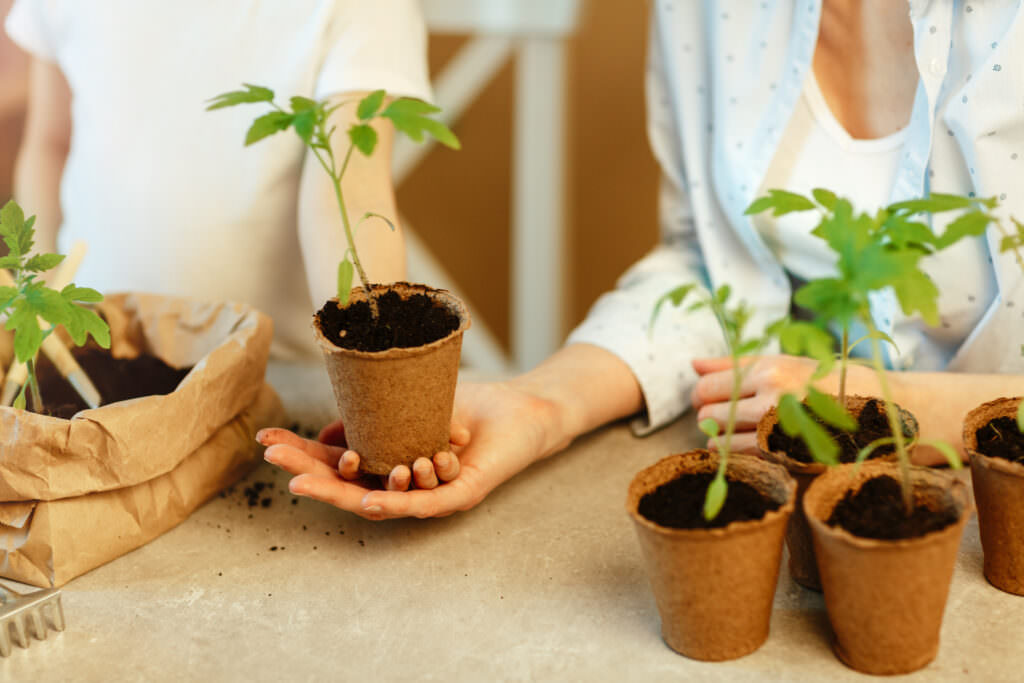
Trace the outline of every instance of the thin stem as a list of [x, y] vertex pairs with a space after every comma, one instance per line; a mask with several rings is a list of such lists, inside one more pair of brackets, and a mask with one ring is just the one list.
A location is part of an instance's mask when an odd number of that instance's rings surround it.
[[43, 409], [43, 403], [37, 379], [34, 359], [29, 359], [26, 364], [31, 398], [34, 411], [41, 414]]
[[910, 476], [910, 465], [902, 426], [900, 422], [898, 412], [893, 400], [887, 377], [887, 373], [882, 360], [881, 348], [874, 325], [869, 323], [871, 333], [872, 357], [883, 397], [888, 421], [895, 443], [897, 456], [901, 474], [901, 490], [906, 515], [909, 517], [913, 511], [913, 500]]
[[838, 403], [845, 408], [846, 386], [849, 352], [849, 333], [848, 326], [844, 325], [842, 330], [841, 341], [838, 396]]

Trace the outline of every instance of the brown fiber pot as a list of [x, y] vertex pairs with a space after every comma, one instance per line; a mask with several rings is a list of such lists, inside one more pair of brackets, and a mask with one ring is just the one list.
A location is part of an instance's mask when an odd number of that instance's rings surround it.
[[859, 466], [849, 464], [831, 468], [813, 482], [804, 496], [803, 507], [810, 523], [827, 610], [834, 634], [833, 647], [839, 659], [854, 669], [871, 674], [896, 674], [914, 671], [927, 665], [937, 654], [942, 619], [962, 533], [971, 511], [966, 483], [948, 473], [921, 467], [911, 468], [915, 499], [937, 509], [956, 509], [958, 521], [942, 530], [912, 539], [886, 541], [857, 537], [842, 529], [825, 525], [834, 508], [848, 491], [856, 491], [869, 479], [886, 474], [899, 478], [898, 464], [887, 462], [866, 462]]
[[[770, 451], [768, 444], [769, 437], [778, 422], [776, 408], [772, 407], [759, 421], [757, 431], [757, 445], [763, 457], [784, 466], [797, 482], [797, 500], [795, 509], [786, 530], [786, 545], [789, 552], [788, 564], [791, 576], [797, 583], [812, 590], [821, 591], [821, 587], [811, 534], [801, 502], [806, 491], [813, 480], [825, 470], [827, 466], [817, 462], [807, 463], [791, 458], [784, 451]], [[918, 424], [914, 415], [897, 405], [902, 420], [912, 434], [908, 449], [916, 442], [918, 434]], [[858, 396], [847, 396], [845, 400], [847, 410], [857, 417], [870, 397]], [[892, 454], [881, 459], [890, 461], [896, 457]]]
[[[323, 354], [345, 432], [348, 447], [360, 454], [361, 470], [370, 474], [387, 475], [397, 465], [411, 465], [419, 456], [430, 458], [438, 452], [449, 449], [450, 426], [463, 334], [470, 325], [468, 310], [460, 300], [445, 290], [438, 290], [422, 285], [401, 282], [388, 285], [374, 285], [374, 291], [396, 290], [404, 300], [415, 294], [424, 294], [441, 303], [459, 316], [461, 323], [458, 329], [442, 339], [415, 348], [393, 348], [378, 352], [366, 352], [340, 348], [325, 338], [314, 317], [314, 334]], [[350, 303], [366, 300], [363, 288], [353, 288]]]
[[999, 417], [1015, 418], [1021, 397], [997, 399], [978, 406], [965, 417], [963, 437], [965, 449], [970, 457], [973, 489], [977, 508], [979, 530], [984, 556], [984, 575], [993, 586], [1015, 595], [1024, 595], [1024, 465], [996, 457], [990, 457], [977, 450], [976, 431], [992, 420]]
[[743, 481], [782, 505], [778, 510], [768, 512], [761, 520], [733, 523], [721, 529], [686, 530], [663, 527], [638, 514], [638, 504], [644, 495], [684, 474], [715, 471], [718, 456], [705, 450], [697, 450], [670, 456], [637, 473], [628, 489], [627, 510], [635, 525], [661, 620], [662, 639], [674, 650], [693, 659], [714, 661], [738, 658], [756, 650], [768, 637], [772, 604], [779, 572], [784, 529], [794, 505], [796, 484], [781, 467], [752, 456], [731, 455], [727, 479]]

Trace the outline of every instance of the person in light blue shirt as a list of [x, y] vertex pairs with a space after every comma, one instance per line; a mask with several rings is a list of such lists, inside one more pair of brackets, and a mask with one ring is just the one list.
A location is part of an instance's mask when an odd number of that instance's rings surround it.
[[[1024, 216], [1024, 8], [1018, 0], [767, 0], [658, 0], [653, 4], [647, 82], [650, 141], [661, 168], [661, 243], [622, 277], [615, 290], [603, 296], [561, 350], [535, 369], [506, 383], [460, 386], [455, 416], [461, 474], [450, 482], [424, 490], [371, 491], [353, 482], [355, 455], [341, 447], [284, 438], [266, 457], [294, 474], [291, 491], [327, 501], [370, 518], [442, 515], [474, 506], [494, 488], [535, 461], [558, 452], [579, 435], [615, 419], [633, 415], [638, 434], [659, 428], [695, 405], [699, 416], [725, 421], [729, 366], [712, 319], [666, 309], [649, 336], [647, 326], [656, 299], [679, 284], [696, 281], [711, 287], [727, 283], [757, 311], [755, 326], [780, 317], [789, 310], [793, 281], [819, 276], [833, 266], [799, 217], [751, 218], [743, 213], [752, 200], [773, 186], [803, 192], [824, 185], [867, 209], [936, 191], [1000, 197], [1004, 215]], [[901, 314], [893, 297], [878, 297], [872, 312], [877, 324], [899, 342], [891, 380], [896, 400], [918, 416], [923, 437], [960, 445], [963, 414], [986, 399], [1019, 393], [1024, 304], [1020, 269], [991, 236], [967, 240], [923, 265], [940, 287], [941, 325], [933, 329]], [[753, 450], [755, 423], [783, 392], [803, 388], [814, 366], [809, 360], [771, 353], [758, 359], [744, 386], [736, 450]], [[851, 393], [878, 394], [873, 373], [856, 368], [847, 383]], [[400, 471], [388, 488], [405, 489], [410, 476]], [[918, 449], [920, 462], [937, 462], [938, 453]], [[826, 377], [821, 388], [834, 391], [835, 379]]]

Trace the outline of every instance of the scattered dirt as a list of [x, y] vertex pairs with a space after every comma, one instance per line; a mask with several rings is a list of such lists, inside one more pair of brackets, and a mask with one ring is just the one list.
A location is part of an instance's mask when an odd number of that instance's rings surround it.
[[1020, 431], [1015, 420], [1010, 417], [999, 417], [991, 421], [976, 431], [977, 448], [979, 452], [991, 457], [996, 457], [1015, 462], [1024, 464], [1024, 435]]
[[956, 510], [934, 510], [922, 504], [917, 504], [910, 516], [906, 515], [901, 494], [900, 484], [894, 477], [884, 476], [871, 479], [864, 483], [856, 493], [848, 492], [836, 506], [827, 522], [829, 526], [840, 526], [858, 537], [886, 540], [914, 538], [942, 529], [957, 521]]
[[[90, 344], [84, 347], [72, 348], [72, 354], [93, 382], [102, 397], [102, 405], [149, 395], [163, 395], [173, 392], [184, 377], [190, 372], [191, 368], [175, 369], [153, 355], [144, 354], [132, 359], [113, 358], [108, 351]], [[55, 369], [45, 355], [40, 354], [37, 367], [40, 387], [46, 415], [67, 419], [88, 407], [71, 386]]]
[[640, 499], [638, 511], [644, 517], [662, 526], [673, 528], [690, 529], [721, 528], [734, 521], [748, 521], [762, 518], [767, 511], [779, 509], [780, 504], [766, 497], [745, 482], [728, 480], [728, 495], [719, 514], [710, 522], [704, 519], [702, 512], [707, 488], [713, 478], [713, 473], [685, 474], [660, 486]]
[[[874, 399], [866, 402], [858, 420], [859, 431], [853, 433], [845, 432], [818, 421], [829, 433], [840, 447], [839, 461], [843, 463], [851, 463], [855, 461], [857, 453], [865, 446], [879, 438], [888, 437], [892, 435], [885, 412], [883, 403]], [[803, 440], [786, 435], [777, 423], [768, 438], [768, 446], [771, 451], [785, 453], [792, 459], [805, 463], [815, 462]], [[892, 445], [886, 445], [877, 449], [871, 454], [870, 460], [893, 453], [896, 448]], [[905, 435], [909, 440], [912, 436], [905, 428]]]
[[381, 351], [391, 348], [408, 348], [420, 346], [443, 338], [458, 328], [460, 323], [458, 316], [442, 305], [437, 304], [426, 295], [416, 294], [407, 299], [402, 299], [398, 293], [389, 291], [377, 298], [380, 318], [374, 322], [368, 302], [363, 301], [341, 308], [334, 302], [329, 302], [315, 315], [324, 334], [330, 341], [343, 348], [372, 352]]

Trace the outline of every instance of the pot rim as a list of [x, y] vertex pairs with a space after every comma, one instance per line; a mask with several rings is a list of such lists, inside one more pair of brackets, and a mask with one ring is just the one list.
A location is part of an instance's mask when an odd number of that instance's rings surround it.
[[[323, 352], [362, 360], [379, 361], [393, 360], [418, 356], [427, 354], [461, 336], [471, 325], [470, 315], [464, 302], [448, 290], [436, 288], [424, 284], [400, 281], [391, 283], [371, 285], [374, 291], [391, 290], [397, 291], [405, 298], [415, 294], [424, 294], [435, 300], [441, 300], [448, 309], [458, 315], [461, 325], [446, 336], [426, 344], [414, 347], [393, 347], [380, 351], [371, 352], [345, 348], [337, 346], [324, 335], [317, 322], [317, 314], [313, 315], [311, 324], [317, 342]], [[352, 289], [349, 304], [364, 300], [366, 296], [365, 290], [361, 285]], [[325, 303], [337, 302], [337, 297], [333, 297]]]
[[[1011, 476], [1024, 477], [1024, 463], [1012, 462], [1003, 458], [987, 455], [977, 449], [976, 430], [988, 422], [998, 417], [1010, 417], [1015, 418], [1018, 406], [1023, 398], [1019, 397], [1001, 397], [988, 401], [977, 406], [967, 413], [964, 419], [962, 437], [965, 450], [969, 456], [972, 467], [976, 466], [981, 467]], [[969, 426], [977, 420], [984, 420], [975, 428], [970, 430]]]
[[[642, 495], [634, 502], [631, 495], [627, 495], [626, 506], [628, 514], [637, 523], [655, 533], [673, 538], [684, 539], [691, 541], [714, 541], [725, 537], [758, 533], [762, 528], [781, 523], [785, 524], [795, 508], [797, 484], [784, 467], [754, 455], [735, 453], [730, 456], [730, 466], [738, 460], [742, 463], [756, 463], [770, 468], [781, 481], [787, 492], [787, 496], [778, 509], [767, 511], [762, 518], [754, 520], [734, 521], [723, 527], [707, 529], [682, 529], [662, 526], [648, 519], [639, 513], [637, 508]], [[692, 455], [710, 454], [714, 459], [712, 463], [717, 463], [717, 453], [704, 449], [692, 449], [685, 452], [668, 455], [637, 472], [631, 481], [630, 486], [642, 475], [668, 460], [685, 458]], [[659, 486], [670, 481], [665, 479]]]
[[[925, 479], [925, 485], [931, 488], [948, 489], [954, 506], [958, 509], [957, 520], [944, 528], [929, 532], [921, 536], [905, 539], [875, 539], [858, 536], [841, 527], [832, 527], [812, 511], [811, 507], [823, 487], [839, 476], [853, 476], [851, 470], [856, 467], [865, 468], [870, 476], [854, 480], [840, 490], [844, 493], [852, 488], [852, 483], [862, 484], [870, 479], [886, 475], [894, 476], [898, 480], [900, 475], [898, 463], [889, 461], [870, 461], [859, 464], [848, 463], [832, 467], [813, 481], [804, 496], [802, 503], [804, 513], [813, 530], [865, 551], [880, 552], [899, 552], [931, 544], [941, 537], [961, 534], [962, 529], [975, 509], [968, 493], [968, 483], [950, 473], [923, 466], [911, 466], [912, 473]], [[828, 508], [829, 515], [841, 497], [830, 504]]]
[[[821, 474], [831, 466], [815, 461], [808, 463], [791, 458], [785, 451], [773, 451], [769, 449], [768, 438], [774, 426], [778, 423], [777, 410], [777, 405], [773, 405], [762, 416], [758, 423], [756, 433], [757, 445], [763, 457], [768, 460], [786, 467], [789, 471], [799, 474]], [[919, 425], [916, 418], [912, 413], [896, 403], [897, 409], [900, 415], [914, 429], [914, 434], [908, 441], [906, 445], [908, 452], [916, 446], [919, 435]], [[859, 403], [861, 410], [867, 402], [872, 399], [883, 402], [883, 398], [870, 395], [861, 395], [849, 394], [845, 398], [848, 408], [851, 403]], [[895, 459], [894, 453], [879, 460], [884, 461]], [[835, 399], [836, 394], [829, 394]]]

